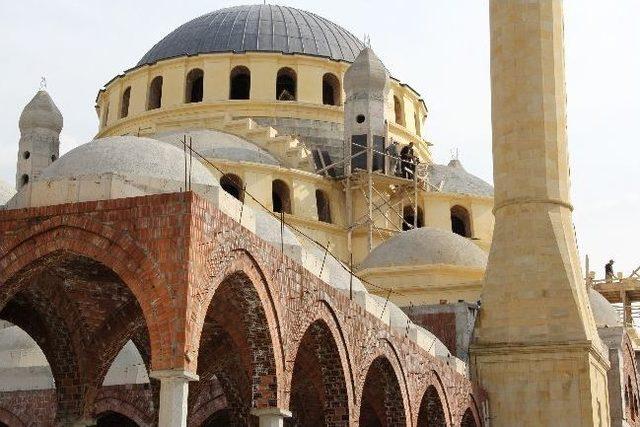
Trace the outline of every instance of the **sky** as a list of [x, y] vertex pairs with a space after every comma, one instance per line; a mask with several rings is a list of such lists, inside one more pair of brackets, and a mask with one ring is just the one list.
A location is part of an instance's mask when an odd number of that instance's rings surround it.
[[[575, 225], [581, 258], [588, 254], [592, 269], [602, 276], [603, 265], [611, 258], [616, 259], [616, 270], [628, 274], [640, 265], [640, 78], [640, 0], [565, 0], [565, 35], [568, 106], [568, 126]], [[65, 122], [61, 137], [61, 154], [92, 139], [98, 129], [94, 103], [98, 90], [114, 76], [135, 65], [148, 49], [177, 26], [200, 15], [227, 6], [248, 3], [234, 0], [109, 0], [22, 0], [18, 2], [0, 0], [0, 149], [0, 178], [13, 184], [19, 136], [18, 119], [22, 109], [38, 90], [41, 76], [46, 76], [47, 89], [63, 114]], [[434, 143], [433, 152], [436, 162], [447, 162], [456, 150], [466, 170], [492, 182], [488, 0], [290, 0], [273, 2], [312, 11], [341, 25], [359, 37], [370, 35], [372, 46], [394, 75], [421, 93], [429, 109], [426, 138]]]

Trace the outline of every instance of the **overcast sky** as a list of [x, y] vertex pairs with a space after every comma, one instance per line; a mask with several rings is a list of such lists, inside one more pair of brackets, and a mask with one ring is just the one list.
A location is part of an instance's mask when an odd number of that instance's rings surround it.
[[[599, 275], [605, 262], [611, 257], [617, 260], [616, 269], [628, 273], [640, 265], [640, 189], [640, 27], [640, 0], [565, 0], [565, 25], [569, 128], [575, 220], [581, 256], [588, 254]], [[184, 22], [215, 9], [248, 2], [228, 0], [112, 0], [108, 2], [95, 0], [25, 0], [17, 1], [0, 0], [0, 179], [13, 183], [19, 133], [17, 124], [21, 110], [38, 89], [40, 76], [47, 76], [48, 89], [64, 116], [61, 152], [91, 139], [97, 128], [94, 100], [101, 86], [122, 71], [135, 65], [142, 55], [166, 34]], [[449, 161], [453, 149], [459, 149], [460, 158], [467, 170], [492, 182], [491, 149], [488, 8], [488, 0], [291, 0], [276, 3], [313, 11], [343, 26], [359, 37], [369, 33], [374, 48], [394, 75], [420, 92], [428, 104], [427, 138], [434, 143], [433, 154], [438, 163]]]

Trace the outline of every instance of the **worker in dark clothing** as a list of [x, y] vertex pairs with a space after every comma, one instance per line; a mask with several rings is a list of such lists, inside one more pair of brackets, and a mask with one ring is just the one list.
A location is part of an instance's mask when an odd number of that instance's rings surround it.
[[607, 282], [611, 282], [613, 279], [614, 275], [613, 268], [614, 260], [610, 260], [605, 266], [605, 277]]
[[400, 153], [401, 161], [402, 173], [402, 177], [407, 178], [412, 178], [415, 170], [415, 156], [413, 146], [413, 142], [410, 142], [409, 144], [403, 147]]

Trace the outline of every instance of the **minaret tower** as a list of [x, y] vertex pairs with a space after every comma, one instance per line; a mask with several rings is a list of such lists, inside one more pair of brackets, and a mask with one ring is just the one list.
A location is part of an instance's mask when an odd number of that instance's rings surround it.
[[606, 426], [610, 424], [606, 374], [608, 366], [607, 354], [598, 336], [581, 272], [572, 219], [566, 125], [566, 103], [562, 0], [490, 0], [493, 153], [495, 192], [495, 227], [482, 296], [482, 304], [472, 352], [473, 373], [488, 392], [492, 426]]
[[[346, 96], [344, 107], [345, 155], [350, 156], [356, 155], [346, 166], [346, 173], [347, 177], [356, 169], [368, 170], [370, 172], [374, 170], [384, 170], [384, 154], [386, 129], [385, 112], [385, 95], [388, 91], [389, 77], [384, 65], [371, 48], [365, 47], [347, 70], [344, 77], [344, 88]], [[349, 224], [353, 222], [353, 203], [349, 188], [347, 194], [347, 212], [350, 217]], [[373, 228], [369, 225], [368, 242], [369, 252], [372, 247], [372, 238]], [[372, 190], [371, 173], [369, 173], [368, 194], [369, 200], [372, 200]], [[348, 244], [351, 248], [351, 237], [349, 232]], [[371, 211], [368, 217], [372, 217]]]
[[40, 89], [24, 109], [20, 117], [19, 124], [21, 135], [18, 155], [16, 181], [16, 190], [18, 190], [40, 174], [40, 172], [59, 157], [59, 137], [63, 124], [63, 117], [46, 90]]

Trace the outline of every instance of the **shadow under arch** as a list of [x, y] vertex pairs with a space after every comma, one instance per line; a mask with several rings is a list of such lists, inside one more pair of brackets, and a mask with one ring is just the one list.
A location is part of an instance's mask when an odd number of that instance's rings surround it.
[[227, 259], [210, 259], [207, 277], [213, 278], [195, 323], [193, 337], [199, 339], [197, 355], [197, 372], [201, 380], [194, 384], [189, 397], [190, 407], [194, 406], [201, 395], [214, 381], [221, 386], [228, 404], [229, 416], [239, 423], [251, 423], [250, 411], [255, 408], [279, 407], [282, 402], [283, 354], [279, 319], [272, 289], [256, 260], [246, 250], [233, 249], [225, 255], [220, 255]]
[[410, 416], [408, 412], [408, 402], [401, 383], [402, 378], [398, 378], [396, 369], [385, 355], [379, 355], [373, 359], [368, 368], [362, 388], [360, 403], [359, 425], [372, 427], [405, 426]]
[[349, 367], [345, 366], [344, 353], [340, 349], [341, 341], [336, 342], [335, 332], [324, 319], [320, 318], [312, 322], [305, 331], [297, 348], [291, 381], [290, 402], [289, 407], [293, 415], [291, 419], [285, 420], [285, 425], [298, 426], [334, 425], [348, 424], [351, 417], [350, 394]]

